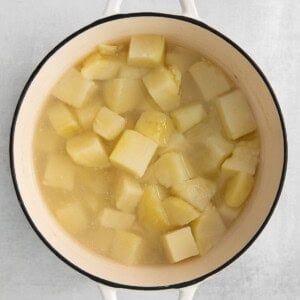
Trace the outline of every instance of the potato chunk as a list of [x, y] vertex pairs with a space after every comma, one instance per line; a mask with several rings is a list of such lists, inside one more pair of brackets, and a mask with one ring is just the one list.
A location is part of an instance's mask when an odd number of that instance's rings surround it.
[[142, 177], [146, 170], [157, 148], [157, 144], [149, 138], [146, 137], [135, 131], [131, 130], [126, 130], [121, 137], [118, 142], [110, 156], [110, 161], [116, 166], [121, 168], [130, 173], [136, 177]]
[[206, 61], [200, 61], [190, 66], [189, 70], [195, 81], [202, 93], [205, 100], [208, 101], [230, 90], [231, 86], [230, 82], [226, 76], [221, 69]]
[[174, 263], [188, 258], [200, 254], [191, 231], [191, 228], [187, 226], [187, 227], [182, 228], [166, 234], [163, 237], [163, 243], [166, 254], [170, 262]]
[[133, 224], [135, 220], [135, 215], [119, 211], [114, 209], [108, 208], [104, 208], [99, 217], [99, 221], [102, 226], [112, 228], [118, 230], [125, 230], [130, 228]]
[[119, 52], [123, 50], [124, 46], [122, 45], [116, 45], [104, 44], [100, 43], [102, 44], [98, 44], [98, 49], [101, 55], [105, 55], [110, 56], [119, 54]]
[[234, 140], [252, 132], [256, 129], [256, 123], [250, 107], [245, 97], [239, 89], [218, 98], [216, 103], [219, 115], [226, 133], [228, 137]]
[[184, 135], [176, 131], [175, 130], [172, 134], [166, 147], [160, 148], [158, 151], [159, 154], [162, 154], [168, 152], [181, 152], [185, 153], [191, 150], [192, 148], [190, 144], [187, 140]]
[[48, 157], [45, 171], [43, 180], [43, 184], [51, 187], [64, 189], [69, 191], [73, 190], [74, 186], [75, 172], [75, 167], [72, 162], [67, 156], [59, 154], [52, 154]]
[[172, 226], [180, 226], [185, 225], [189, 223], [198, 217], [199, 217], [200, 213], [191, 205], [185, 201], [180, 198], [174, 197], [169, 197], [163, 201], [163, 206], [167, 214], [169, 221]]
[[51, 93], [60, 100], [74, 107], [78, 108], [84, 105], [89, 101], [91, 97], [97, 90], [97, 85], [93, 82], [84, 78], [79, 71], [74, 68], [71, 68], [62, 76], [58, 82], [54, 87]]
[[223, 201], [219, 203], [218, 202], [217, 207], [218, 211], [224, 222], [227, 226], [231, 224], [238, 216], [241, 210], [241, 207], [237, 208], [233, 208], [228, 206], [225, 201]]
[[139, 236], [133, 233], [125, 231], [118, 231], [113, 239], [113, 243], [111, 248], [110, 253], [111, 258], [123, 264], [129, 265], [133, 265], [138, 263], [140, 259], [142, 250], [143, 243], [143, 239]]
[[175, 194], [180, 197], [187, 201], [195, 207], [202, 211], [209, 203], [212, 198], [216, 192], [216, 185], [213, 181], [200, 177], [192, 179], [183, 182], [175, 184], [172, 189]]
[[75, 117], [70, 110], [66, 105], [62, 103], [57, 101], [48, 109], [48, 117], [51, 124], [57, 134], [63, 137], [69, 137], [80, 132], [81, 128], [77, 121]]
[[75, 162], [80, 165], [88, 167], [107, 167], [109, 164], [109, 162], [106, 151], [102, 143], [95, 133], [83, 133], [72, 138], [68, 140], [66, 144], [66, 148], [67, 152], [73, 160]]
[[162, 204], [161, 195], [159, 189], [157, 185], [150, 185], [145, 188], [145, 190], [138, 208], [138, 220], [141, 225], [147, 230], [151, 232], [163, 232], [169, 230], [170, 224], [167, 215], [164, 209]]
[[200, 103], [194, 103], [179, 108], [171, 113], [171, 116], [174, 122], [176, 127], [180, 132], [184, 132], [188, 130], [200, 122], [205, 118], [206, 114], [206, 113], [203, 107]]
[[56, 210], [55, 214], [59, 222], [62, 226], [64, 228], [71, 234], [75, 234], [81, 231], [85, 230], [88, 224], [88, 219], [86, 214], [82, 206], [77, 202], [73, 202], [75, 203], [70, 203], [67, 205]]
[[148, 68], [144, 68], [134, 67], [126, 65], [122, 65], [118, 74], [118, 78], [138, 79], [141, 79], [149, 70]]
[[147, 111], [142, 113], [136, 124], [135, 129], [136, 130], [146, 136], [152, 139], [161, 146], [166, 146], [174, 129], [172, 121], [167, 115], [161, 112], [157, 111]]
[[190, 174], [187, 166], [182, 155], [182, 154], [174, 152], [169, 152], [164, 154], [159, 158], [155, 164], [155, 175], [159, 183], [168, 188], [188, 179], [191, 179]]
[[112, 110], [120, 114], [133, 110], [135, 107], [145, 96], [143, 91], [141, 82], [139, 79], [121, 78], [118, 78], [107, 81], [104, 86], [104, 97], [106, 105]]
[[225, 201], [227, 205], [231, 207], [236, 208], [242, 205], [247, 199], [254, 185], [254, 178], [252, 175], [242, 172], [238, 172], [227, 184], [225, 190]]
[[237, 144], [233, 151], [233, 155], [224, 161], [222, 165], [222, 172], [226, 173], [229, 175], [233, 175], [240, 171], [254, 176], [258, 162], [259, 156], [259, 150], [258, 146], [250, 141], [247, 142], [241, 142]]
[[99, 53], [94, 53], [94, 54], [90, 56], [84, 61], [83, 66], [81, 70], [82, 75], [86, 78], [92, 80], [107, 80], [116, 77], [120, 67], [120, 62], [117, 61], [111, 58], [106, 58], [102, 57]]
[[93, 130], [102, 137], [107, 140], [112, 140], [116, 138], [124, 129], [125, 128], [126, 120], [121, 116], [116, 113], [105, 107], [102, 107], [97, 114], [93, 124]]
[[143, 81], [149, 93], [158, 106], [164, 111], [170, 111], [178, 107], [180, 103], [180, 83], [176, 77], [173, 72], [164, 67], [159, 67], [154, 69], [148, 73], [143, 77]]
[[75, 109], [75, 113], [78, 119], [80, 124], [84, 129], [88, 129], [92, 128], [92, 125], [97, 113], [99, 110], [103, 105], [102, 101], [99, 99], [95, 99], [97, 100], [91, 101], [82, 107], [77, 109]]
[[165, 37], [158, 35], [137, 35], [131, 37], [130, 41], [128, 57], [128, 64], [133, 66], [142, 67], [154, 67], [160, 64], [162, 64], [164, 55], [165, 45]]
[[221, 238], [224, 234], [226, 230], [224, 223], [217, 210], [214, 206], [210, 206], [201, 213], [199, 218], [192, 222], [192, 231], [197, 243], [200, 254], [202, 256], [206, 254]]
[[133, 213], [138, 204], [142, 196], [143, 192], [142, 188], [137, 180], [129, 176], [125, 175], [121, 175], [119, 179], [116, 187], [115, 198], [115, 203], [117, 208], [123, 211]]

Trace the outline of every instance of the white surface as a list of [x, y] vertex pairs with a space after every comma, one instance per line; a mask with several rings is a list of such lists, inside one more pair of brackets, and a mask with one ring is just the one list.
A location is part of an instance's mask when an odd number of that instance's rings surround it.
[[[235, 41], [254, 58], [269, 79], [278, 98], [284, 114], [289, 138], [289, 165], [286, 183], [278, 206], [269, 224], [251, 248], [239, 259], [220, 273], [201, 284], [194, 299], [300, 299], [300, 220], [297, 216], [300, 210], [300, 169], [299, 162], [300, 144], [298, 136], [300, 132], [300, 86], [299, 82], [300, 76], [300, 2], [296, 0], [274, 0], [270, 1], [252, 0], [214, 0], [206, 1], [196, 1], [201, 19], [220, 30]], [[95, 284], [63, 263], [43, 244], [32, 230], [24, 216], [17, 201], [10, 176], [8, 150], [9, 134], [12, 117], [19, 95], [32, 70], [49, 51], [67, 35], [101, 17], [105, 1], [97, 0], [59, 0], [21, 1], [0, 0], [0, 200], [0, 299], [60, 299], [101, 299], [99, 291]], [[180, 11], [178, 2], [174, 0], [142, 0], [124, 0], [122, 11], [128, 12], [145, 10], [176, 13]], [[176, 299], [177, 291], [143, 292], [121, 290], [119, 299]]]

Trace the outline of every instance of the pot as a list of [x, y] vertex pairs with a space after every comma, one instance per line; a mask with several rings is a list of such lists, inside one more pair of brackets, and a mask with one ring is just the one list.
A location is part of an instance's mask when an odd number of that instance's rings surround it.
[[[284, 124], [280, 108], [273, 91], [265, 76], [252, 59], [237, 45], [221, 33], [198, 20], [198, 16], [193, 0], [181, 0], [182, 16], [158, 13], [142, 13], [118, 14], [122, 0], [109, 0], [105, 13], [110, 16], [102, 18], [72, 34], [53, 49], [38, 66], [29, 79], [20, 97], [14, 116], [11, 132], [10, 148], [11, 170], [16, 192], [22, 208], [34, 230], [47, 246], [62, 260], [76, 270], [99, 283], [106, 299], [116, 299], [115, 288], [122, 288], [144, 290], [179, 288], [181, 299], [191, 299], [198, 283], [223, 269], [235, 260], [253, 243], [268, 221], [277, 203], [282, 187], [286, 171], [287, 157], [287, 142]], [[121, 39], [130, 35], [148, 33], [165, 35], [168, 40], [200, 52], [223, 68], [247, 96], [251, 107], [257, 121], [261, 144], [260, 162], [255, 186], [250, 198], [236, 222], [231, 226], [222, 240], [205, 256], [172, 265], [150, 266], [124, 266], [108, 259], [93, 254], [72, 240], [66, 233], [62, 231], [43, 200], [34, 171], [32, 142], [36, 123], [45, 100], [56, 81], [66, 70], [92, 50], [98, 43]]]

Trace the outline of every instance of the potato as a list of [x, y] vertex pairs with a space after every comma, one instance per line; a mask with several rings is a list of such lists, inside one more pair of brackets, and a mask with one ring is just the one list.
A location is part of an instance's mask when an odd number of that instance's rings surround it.
[[102, 57], [99, 53], [94, 53], [94, 54], [90, 56], [83, 62], [83, 66], [81, 70], [82, 75], [86, 78], [90, 80], [107, 80], [116, 77], [120, 67], [120, 62], [114, 59], [110, 58], [106, 58]]
[[199, 88], [200, 89], [205, 100], [208, 101], [230, 90], [231, 88], [231, 84], [229, 80], [222, 70], [214, 65], [206, 61], [199, 61], [192, 65], [189, 69], [189, 71], [194, 79]]
[[74, 68], [71, 68], [62, 76], [58, 82], [54, 87], [52, 91], [53, 96], [64, 102], [69, 105], [77, 108], [81, 107], [90, 101], [91, 99], [98, 90], [97, 85], [92, 81], [88, 80], [82, 76], [80, 72]]
[[191, 205], [185, 201], [180, 198], [174, 197], [169, 197], [163, 201], [163, 206], [167, 214], [169, 221], [172, 226], [180, 226], [185, 225], [189, 223], [198, 217], [199, 217], [200, 213]]
[[166, 64], [169, 65], [176, 65], [179, 69], [181, 73], [185, 73], [193, 63], [195, 63], [199, 58], [198, 54], [190, 50], [180, 46], [174, 46], [169, 48], [166, 53]]
[[165, 37], [158, 35], [137, 35], [131, 37], [130, 41], [128, 57], [127, 63], [132, 66], [143, 67], [154, 67], [158, 65], [163, 63], [164, 54], [165, 46]]
[[112, 228], [118, 230], [125, 230], [130, 229], [130, 228], [133, 224], [135, 220], [135, 215], [119, 211], [114, 209], [108, 208], [104, 208], [102, 212], [100, 213], [99, 217], [99, 221], [101, 225], [102, 226]]
[[142, 85], [141, 80], [137, 79], [123, 78], [117, 78], [107, 81], [104, 85], [104, 96], [105, 102], [108, 108], [120, 114], [133, 110], [137, 105], [145, 96]]
[[222, 172], [228, 175], [233, 175], [239, 172], [244, 172], [254, 176], [259, 158], [259, 148], [256, 144], [251, 141], [241, 142], [237, 144], [233, 151], [232, 156], [225, 160], [222, 166]]
[[59, 136], [57, 134], [53, 129], [47, 126], [46, 128], [40, 127], [37, 131], [35, 139], [36, 140], [35, 147], [37, 147], [38, 151], [40, 151], [47, 154], [49, 153], [53, 153], [62, 152], [60, 151], [64, 149], [64, 140]]
[[130, 213], [134, 212], [143, 194], [143, 191], [138, 181], [134, 178], [130, 177], [131, 176], [121, 174], [118, 181], [115, 191], [115, 203], [117, 208], [125, 212], [129, 212]]
[[226, 201], [222, 201], [216, 205], [218, 211], [222, 219], [226, 226], [229, 226], [238, 216], [241, 210], [241, 207], [237, 208], [233, 208], [228, 206], [225, 202]]
[[192, 149], [191, 145], [189, 143], [183, 134], [176, 131], [173, 131], [172, 135], [171, 135], [168, 143], [166, 146], [159, 149], [158, 152], [160, 155], [167, 152], [180, 152], [185, 153], [191, 151]]
[[135, 126], [135, 130], [148, 137], [152, 139], [161, 146], [166, 146], [174, 129], [172, 121], [169, 116], [161, 112], [157, 111], [147, 111], [142, 113]]
[[199, 254], [199, 250], [198, 249], [190, 228], [189, 226], [182, 228], [166, 234], [162, 237], [164, 248], [167, 256], [170, 262], [174, 263]]
[[138, 221], [144, 228], [150, 232], [164, 232], [169, 229], [170, 225], [167, 215], [163, 207], [160, 193], [158, 185], [150, 185], [145, 187], [144, 193], [140, 202], [138, 209]]
[[187, 201], [195, 207], [201, 211], [205, 209], [216, 192], [216, 185], [213, 181], [206, 179], [202, 177], [198, 177], [193, 179], [188, 180], [175, 184], [172, 188], [173, 193], [179, 197]]
[[149, 70], [148, 68], [144, 68], [134, 67], [126, 65], [122, 65], [120, 68], [119, 72], [117, 77], [120, 78], [137, 79], [141, 79]]
[[118, 231], [114, 237], [112, 246], [110, 250], [110, 257], [115, 260], [123, 264], [130, 265], [137, 264], [140, 260], [142, 247], [143, 243], [143, 239], [139, 236], [133, 233], [125, 231]]
[[104, 208], [108, 203], [103, 199], [97, 195], [91, 192], [85, 191], [82, 195], [81, 199], [83, 204], [84, 204], [87, 209], [88, 212], [92, 215], [98, 214], [100, 210]]
[[182, 75], [181, 92], [181, 103], [185, 103], [199, 101], [197, 102], [204, 101], [204, 98], [198, 86], [192, 76], [189, 72], [187, 72]]
[[51, 187], [63, 189], [69, 191], [73, 190], [74, 186], [75, 176], [75, 167], [71, 160], [65, 155], [59, 154], [51, 154], [47, 157], [47, 161], [43, 180], [43, 184]]
[[247, 199], [253, 188], [254, 184], [254, 178], [252, 175], [242, 172], [238, 172], [227, 184], [225, 190], [225, 197], [224, 197], [226, 204], [230, 207], [236, 208], [241, 206]]
[[234, 145], [225, 139], [222, 135], [218, 134], [215, 134], [210, 136], [205, 140], [204, 144], [206, 147], [206, 158], [204, 162], [203, 161], [204, 168], [207, 173], [216, 172], [218, 171], [220, 166], [228, 156], [232, 153], [234, 146]]
[[188, 130], [200, 122], [205, 118], [206, 114], [206, 113], [203, 107], [200, 103], [193, 103], [179, 108], [172, 112], [171, 111], [171, 116], [177, 129], [181, 132], [184, 132]]
[[97, 136], [97, 135], [93, 133], [88, 132], [76, 136], [68, 140], [66, 144], [66, 150], [67, 152], [74, 162], [80, 165], [88, 167], [100, 167], [100, 168], [109, 166], [109, 162], [106, 151], [103, 144]]
[[174, 72], [172, 72], [168, 69], [164, 67], [159, 67], [154, 69], [145, 75], [142, 79], [149, 93], [158, 106], [164, 111], [170, 111], [177, 108], [180, 103], [180, 82], [178, 82], [178, 76], [174, 76]]
[[142, 177], [146, 170], [157, 148], [157, 144], [151, 139], [146, 137], [135, 131], [131, 130], [125, 130], [112, 152], [109, 158], [113, 165], [122, 169], [130, 173], [136, 177]]
[[252, 132], [256, 129], [256, 123], [250, 107], [245, 97], [240, 90], [236, 90], [232, 92], [218, 98], [216, 103], [219, 115], [226, 133], [229, 138], [235, 140], [243, 136]]
[[182, 154], [174, 152], [169, 152], [164, 154], [159, 158], [155, 164], [155, 174], [158, 182], [167, 188], [176, 185], [176, 184], [191, 178], [189, 171], [182, 155]]
[[101, 55], [108, 56], [118, 55], [120, 51], [122, 51], [124, 47], [123, 45], [114, 45], [104, 44], [100, 43], [102, 44], [98, 44], [97, 48]]
[[116, 113], [105, 107], [102, 107], [98, 112], [95, 119], [94, 118], [93, 127], [94, 132], [98, 134], [102, 137], [107, 140], [112, 140], [114, 139], [124, 130], [126, 122], [125, 118], [124, 118]]
[[207, 207], [201, 214], [199, 218], [192, 222], [191, 226], [193, 235], [195, 238], [201, 256], [205, 255], [221, 238], [224, 234], [226, 230], [225, 225], [216, 208], [212, 205]]
[[64, 229], [66, 229], [69, 233], [74, 234], [76, 234], [86, 229], [88, 225], [88, 219], [86, 214], [83, 208], [80, 203], [76, 202], [75, 202], [65, 205], [64, 207], [58, 208], [55, 212], [57, 219]]
[[48, 117], [51, 124], [57, 134], [63, 137], [69, 137], [78, 133], [81, 131], [81, 128], [77, 121], [75, 117], [70, 110], [66, 105], [60, 102], [56, 101], [53, 105], [49, 107], [48, 112]]
[[84, 129], [88, 129], [92, 128], [92, 125], [97, 113], [103, 105], [103, 103], [100, 99], [96, 99], [96, 100], [90, 102], [81, 108], [75, 109], [75, 113], [78, 119], [80, 124]]

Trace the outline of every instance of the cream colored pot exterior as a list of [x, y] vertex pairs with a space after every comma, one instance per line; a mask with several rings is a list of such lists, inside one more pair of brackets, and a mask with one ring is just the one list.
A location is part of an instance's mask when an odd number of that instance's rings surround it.
[[[203, 278], [228, 262], [247, 246], [263, 225], [273, 207], [283, 177], [285, 165], [285, 156], [284, 133], [279, 115], [272, 95], [264, 80], [248, 59], [238, 50], [206, 26], [194, 20], [181, 17], [150, 13], [142, 14], [120, 15], [101, 20], [76, 34], [54, 53], [50, 55], [29, 83], [24, 92], [14, 128], [11, 147], [15, 180], [21, 201], [31, 221], [42, 236], [61, 256], [91, 277], [104, 280], [111, 285], [115, 283], [126, 287], [161, 288], [183, 284], [188, 285], [196, 279]], [[67, 69], [93, 49], [98, 43], [121, 39], [131, 35], [148, 33], [164, 35], [169, 40], [202, 53], [225, 69], [231, 77], [247, 96], [257, 121], [261, 140], [261, 157], [257, 177], [257, 182], [251, 197], [241, 215], [218, 245], [214, 248], [203, 258], [194, 258], [174, 265], [138, 267], [129, 267], [121, 265], [106, 258], [94, 255], [76, 243], [63, 231], [49, 212], [40, 192], [34, 170], [32, 141], [36, 123], [44, 102], [54, 84], [62, 74]]]

